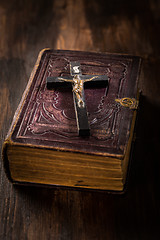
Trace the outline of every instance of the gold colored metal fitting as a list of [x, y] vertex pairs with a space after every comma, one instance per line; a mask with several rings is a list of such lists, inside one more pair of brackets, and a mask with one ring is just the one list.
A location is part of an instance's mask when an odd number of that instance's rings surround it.
[[125, 98], [117, 99], [114, 100], [119, 103], [121, 106], [130, 108], [131, 109], [137, 109], [138, 107], [139, 101], [134, 98], [130, 98], [126, 97]]

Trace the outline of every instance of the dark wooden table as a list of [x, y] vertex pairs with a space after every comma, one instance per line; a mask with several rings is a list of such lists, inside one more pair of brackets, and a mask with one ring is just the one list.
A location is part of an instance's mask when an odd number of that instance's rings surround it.
[[31, 0], [0, 0], [0, 122], [1, 144], [2, 144], [26, 84], [39, 52], [43, 48], [82, 50], [104, 52], [112, 52], [127, 53], [143, 57], [143, 62], [139, 86], [142, 91], [141, 102], [136, 131], [136, 139], [133, 148], [128, 181], [126, 192], [122, 195], [110, 194], [106, 192], [82, 191], [57, 188], [45, 188], [14, 186], [9, 182], [5, 175], [3, 165], [1, 160], [0, 185], [0, 240], [42, 239], [67, 240], [125, 240], [160, 239], [160, 108], [160, 1], [156, 0], [114, 0], [110, 1], [102, 0], [87, 1], [83, 0], [41, 0], [37, 1]]

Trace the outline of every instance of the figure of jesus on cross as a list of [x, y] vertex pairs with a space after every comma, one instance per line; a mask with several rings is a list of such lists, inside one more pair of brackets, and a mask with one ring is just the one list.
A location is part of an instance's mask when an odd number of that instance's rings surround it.
[[88, 121], [87, 110], [85, 102], [84, 87], [84, 83], [91, 82], [91, 81], [98, 86], [102, 87], [107, 85], [108, 79], [106, 75], [82, 75], [80, 64], [80, 63], [76, 61], [70, 63], [70, 76], [60, 77], [48, 77], [47, 80], [47, 88], [50, 89], [62, 87], [65, 85], [72, 83], [72, 87], [74, 103], [78, 130], [79, 136], [89, 136], [90, 134], [90, 129]]

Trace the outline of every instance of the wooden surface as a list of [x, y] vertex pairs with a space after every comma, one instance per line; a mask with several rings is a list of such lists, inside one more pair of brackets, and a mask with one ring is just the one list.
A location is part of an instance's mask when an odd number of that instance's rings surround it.
[[114, 195], [103, 192], [93, 192], [54, 188], [45, 188], [14, 186], [7, 180], [1, 161], [0, 194], [0, 240], [25, 239], [83, 240], [102, 240], [106, 239], [110, 240], [160, 239], [160, 163], [159, 159], [160, 153], [160, 125], [159, 121], [160, 111], [160, 5], [159, 0], [136, 0], [132, 1], [122, 0], [107, 1], [103, 0], [84, 1], [80, 0], [42, 0], [36, 1], [30, 0], [18, 1], [0, 0], [0, 122], [1, 144], [2, 145], [13, 116], [26, 85], [31, 71], [40, 50], [47, 47], [63, 49], [127, 53], [143, 57], [143, 63], [139, 87], [142, 91], [141, 103], [136, 132], [137, 138], [134, 145], [126, 193], [122, 195]]

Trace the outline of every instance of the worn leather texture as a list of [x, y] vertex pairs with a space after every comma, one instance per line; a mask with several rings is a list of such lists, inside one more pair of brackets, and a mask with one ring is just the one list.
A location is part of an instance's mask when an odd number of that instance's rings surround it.
[[[125, 153], [125, 151], [129, 137], [130, 129], [134, 110], [121, 106], [115, 99], [124, 97], [137, 98], [137, 87], [139, 71], [140, 59], [141, 58], [127, 55], [110, 54], [74, 51], [52, 50], [45, 50], [42, 55], [38, 67], [34, 73], [32, 82], [27, 92], [17, 121], [12, 133], [12, 141], [23, 144], [30, 144], [39, 147], [47, 147], [64, 151], [82, 152], [90, 154], [106, 155], [118, 156], [122, 157]], [[85, 89], [85, 96], [88, 113], [88, 117], [92, 134], [88, 137], [79, 137], [77, 133], [77, 127], [72, 92], [72, 88], [62, 88], [54, 90], [48, 90], [46, 86], [46, 78], [49, 76], [65, 76], [70, 75], [70, 61], [79, 61], [81, 65], [82, 74], [107, 75], [109, 80], [107, 87], [97, 88], [90, 86]]]

